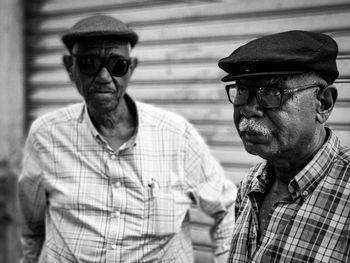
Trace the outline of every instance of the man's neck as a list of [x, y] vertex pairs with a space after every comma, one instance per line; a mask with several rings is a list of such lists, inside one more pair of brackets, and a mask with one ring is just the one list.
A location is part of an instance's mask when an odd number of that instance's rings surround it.
[[308, 151], [295, 152], [295, 153], [288, 155], [284, 155], [282, 159], [269, 161], [274, 170], [275, 180], [281, 183], [288, 185], [291, 180], [310, 162], [324, 144], [327, 138], [327, 134], [325, 130], [316, 139], [313, 147], [308, 148]]
[[136, 121], [127, 104], [125, 100], [126, 99], [122, 99], [117, 108], [112, 111], [108, 112], [101, 113], [94, 111], [89, 111], [89, 113], [94, 124], [94, 125], [99, 132], [109, 143], [116, 151], [122, 143], [130, 139], [134, 132], [136, 127]]

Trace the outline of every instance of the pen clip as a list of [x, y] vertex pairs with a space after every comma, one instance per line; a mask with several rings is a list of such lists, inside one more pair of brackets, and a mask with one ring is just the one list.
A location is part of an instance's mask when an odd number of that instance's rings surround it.
[[158, 192], [159, 186], [158, 182], [153, 178], [152, 177], [151, 181], [152, 182], [147, 185], [150, 187], [151, 192], [151, 196], [152, 198], [156, 197]]

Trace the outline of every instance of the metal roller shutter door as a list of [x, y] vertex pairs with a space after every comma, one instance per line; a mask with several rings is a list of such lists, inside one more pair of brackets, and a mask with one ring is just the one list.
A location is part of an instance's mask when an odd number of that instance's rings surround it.
[[[129, 86], [129, 93], [136, 98], [177, 112], [189, 119], [205, 137], [213, 152], [224, 166], [227, 176], [237, 184], [252, 165], [259, 161], [258, 157], [247, 154], [244, 150], [236, 132], [232, 125], [232, 107], [227, 101], [223, 86], [219, 81], [223, 74], [217, 66], [218, 59], [227, 55], [235, 48], [252, 39], [266, 34], [295, 29], [309, 30], [327, 33], [333, 36], [339, 44], [340, 52], [338, 62], [340, 77], [336, 83], [339, 93], [338, 101], [328, 123], [345, 143], [350, 144], [350, 2], [346, 0], [320, 0], [298, 1], [265, 0], [239, 1], [175, 1], [101, 0], [61, 0], [41, 1], [28, 2], [26, 30], [27, 42], [27, 106], [27, 126], [38, 116], [53, 109], [81, 100], [63, 68], [61, 59], [64, 49], [59, 37], [62, 31], [83, 17], [93, 14], [100, 13], [112, 15], [130, 24], [140, 34], [140, 42], [133, 52], [133, 56], [137, 56], [140, 62]], [[192, 231], [198, 262], [210, 262], [211, 252], [211, 245], [208, 232], [211, 220], [194, 210], [190, 213], [193, 220]]]

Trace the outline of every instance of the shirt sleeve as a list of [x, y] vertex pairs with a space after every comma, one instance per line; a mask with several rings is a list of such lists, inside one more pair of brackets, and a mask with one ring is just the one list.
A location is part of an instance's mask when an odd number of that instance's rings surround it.
[[22, 173], [19, 178], [18, 186], [19, 200], [21, 219], [22, 235], [21, 240], [23, 253], [23, 257], [20, 263], [30, 263], [38, 262], [39, 258], [45, 238], [45, 219], [46, 197], [43, 187], [42, 172], [40, 164], [40, 156], [39, 152], [36, 148], [35, 142], [32, 135], [29, 133], [24, 152]]
[[213, 156], [203, 139], [195, 129], [190, 125], [186, 135], [185, 156], [185, 166], [186, 178], [192, 189], [199, 206], [201, 210], [212, 217], [215, 221], [211, 231], [214, 247], [214, 253], [216, 257], [222, 256], [228, 253], [230, 246], [235, 220], [235, 203], [237, 191], [237, 187], [229, 180], [225, 177], [223, 169], [218, 162]]

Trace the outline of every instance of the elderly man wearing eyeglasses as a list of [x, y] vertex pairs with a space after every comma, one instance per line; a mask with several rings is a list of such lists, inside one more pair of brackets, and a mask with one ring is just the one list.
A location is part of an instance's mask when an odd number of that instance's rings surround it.
[[138, 39], [138, 35], [118, 19], [107, 16], [93, 16], [80, 21], [64, 34], [62, 39], [70, 53], [62, 59], [71, 79], [84, 99], [84, 103], [75, 104], [41, 117], [32, 124], [26, 143], [22, 172], [19, 182], [19, 196], [23, 217], [23, 262], [99, 262], [180, 262], [187, 263], [194, 262], [190, 230], [189, 212], [190, 206], [197, 206], [214, 219], [213, 231], [214, 253], [218, 262], [224, 262], [227, 257], [233, 229], [236, 188], [224, 175], [222, 168], [212, 155], [201, 137], [191, 124], [176, 114], [133, 100], [126, 92], [129, 80], [137, 65], [137, 59], [129, 56]]
[[265, 161], [255, 166], [241, 183], [236, 202], [236, 221], [229, 258], [229, 262], [284, 262], [350, 262], [350, 148], [342, 145], [332, 130], [325, 126], [337, 99], [337, 90], [332, 84], [338, 76], [336, 61], [338, 50], [336, 42], [328, 35], [303, 31], [289, 31], [263, 37], [252, 41], [240, 47], [227, 57], [219, 60], [219, 67], [228, 73], [222, 80], [229, 83], [226, 87], [228, 98], [234, 109], [234, 123], [246, 149], [250, 153], [262, 157]]

